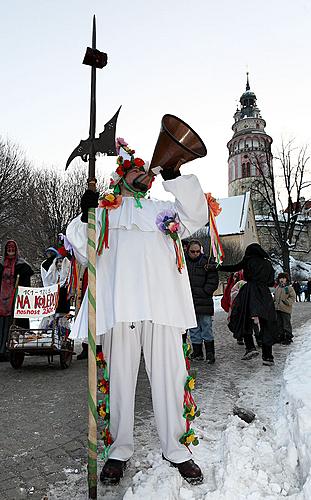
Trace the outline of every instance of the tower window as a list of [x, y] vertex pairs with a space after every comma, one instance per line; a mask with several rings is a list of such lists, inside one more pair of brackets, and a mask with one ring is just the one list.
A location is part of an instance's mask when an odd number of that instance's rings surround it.
[[242, 175], [243, 179], [245, 177], [250, 177], [251, 173], [250, 172], [250, 162], [246, 162], [248, 163], [242, 163]]

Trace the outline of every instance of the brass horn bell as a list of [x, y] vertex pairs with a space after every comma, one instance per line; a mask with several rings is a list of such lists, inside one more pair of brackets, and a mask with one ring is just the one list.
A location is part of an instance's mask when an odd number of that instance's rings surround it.
[[162, 119], [160, 132], [151, 162], [149, 171], [154, 167], [160, 166], [164, 169], [171, 169], [178, 170], [182, 164], [186, 163], [195, 159], [204, 157], [207, 153], [206, 147], [204, 143], [197, 133], [187, 124], [179, 118], [170, 114], [165, 114]]

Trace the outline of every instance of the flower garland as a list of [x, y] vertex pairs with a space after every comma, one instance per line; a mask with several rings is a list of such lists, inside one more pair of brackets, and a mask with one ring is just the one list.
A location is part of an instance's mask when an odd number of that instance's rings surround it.
[[116, 194], [108, 192], [99, 197], [99, 207], [103, 209], [102, 214], [102, 218], [101, 231], [97, 249], [97, 254], [101, 255], [103, 248], [109, 248], [109, 243], [108, 239], [109, 231], [109, 216], [108, 212], [109, 210], [118, 208], [122, 202], [122, 197], [120, 194]]
[[188, 376], [185, 383], [184, 390], [183, 416], [186, 420], [186, 431], [182, 435], [179, 440], [179, 442], [187, 447], [189, 447], [191, 444], [195, 446], [199, 444], [198, 438], [195, 434], [194, 430], [190, 428], [191, 423], [194, 419], [200, 415], [200, 411], [194, 401], [192, 395], [192, 391], [195, 387], [195, 378], [189, 374], [190, 366], [190, 354], [191, 348], [188, 343], [183, 343], [183, 349], [185, 358], [186, 368], [188, 372]]
[[100, 432], [101, 437], [103, 442], [103, 446], [98, 450], [101, 454], [101, 458], [107, 458], [109, 449], [113, 441], [109, 430], [110, 424], [110, 413], [109, 390], [109, 377], [108, 373], [107, 364], [105, 360], [102, 351], [96, 355], [96, 362], [98, 369], [97, 390], [103, 395], [103, 399], [99, 399], [97, 403], [97, 412], [102, 424]]
[[211, 251], [213, 254], [216, 261], [218, 267], [223, 261], [224, 255], [224, 251], [221, 243], [216, 224], [215, 218], [219, 215], [222, 210], [219, 204], [214, 197], [212, 197], [211, 193], [206, 193], [205, 195], [209, 210], [209, 229], [211, 244]]
[[177, 213], [172, 210], [164, 210], [157, 215], [156, 220], [156, 224], [159, 230], [170, 237], [173, 241], [175, 251], [176, 259], [176, 264], [180, 274], [185, 264], [183, 252], [180, 239], [178, 233], [180, 226], [180, 221]]

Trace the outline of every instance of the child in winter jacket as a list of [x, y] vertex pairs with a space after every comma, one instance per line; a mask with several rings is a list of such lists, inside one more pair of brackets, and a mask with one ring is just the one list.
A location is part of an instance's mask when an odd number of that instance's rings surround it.
[[279, 340], [283, 345], [287, 345], [291, 343], [293, 338], [291, 320], [292, 306], [296, 299], [296, 295], [295, 291], [293, 287], [289, 285], [289, 281], [287, 273], [279, 273], [277, 280], [277, 286], [274, 293], [274, 299], [278, 325]]

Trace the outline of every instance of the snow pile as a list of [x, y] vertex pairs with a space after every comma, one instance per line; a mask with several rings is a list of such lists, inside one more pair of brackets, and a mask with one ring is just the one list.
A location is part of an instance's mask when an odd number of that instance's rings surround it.
[[311, 338], [310, 334], [311, 328], [311, 321], [305, 327], [295, 332], [295, 350], [291, 352], [286, 364], [284, 372], [284, 385], [281, 397], [284, 410], [279, 423], [278, 434], [279, 444], [287, 450], [287, 461], [292, 470], [297, 470], [299, 473], [299, 479], [301, 486], [301, 496], [298, 498], [311, 499]]
[[213, 422], [213, 418], [204, 415], [195, 423], [199, 426], [195, 429], [200, 439], [200, 445], [194, 449], [194, 459], [201, 467], [204, 473], [204, 481], [201, 485], [191, 486], [181, 479], [177, 471], [161, 461], [161, 454], [152, 454], [148, 456], [150, 468], [136, 474], [123, 500], [159, 499], [165, 500], [277, 500], [286, 497], [292, 500], [306, 500], [311, 498], [311, 339], [309, 333], [311, 326], [310, 322], [295, 332], [295, 341], [278, 385], [276, 367], [263, 367], [256, 372], [249, 374], [249, 378], [244, 383], [244, 389], [240, 393], [238, 403], [257, 407], [257, 416], [251, 424], [246, 423], [236, 416], [229, 415], [222, 430], [219, 426], [221, 422]]
[[311, 263], [301, 261], [297, 260], [292, 257], [290, 257], [290, 264], [292, 276], [296, 279], [305, 280], [309, 280], [307, 279], [311, 277]]
[[[291, 256], [290, 259], [290, 264], [292, 279], [302, 280], [304, 281], [309, 280], [307, 279], [311, 277], [311, 263], [305, 262], [298, 260]], [[281, 265], [276, 263], [273, 263], [274, 271], [275, 269], [276, 276], [280, 273], [284, 271]]]

